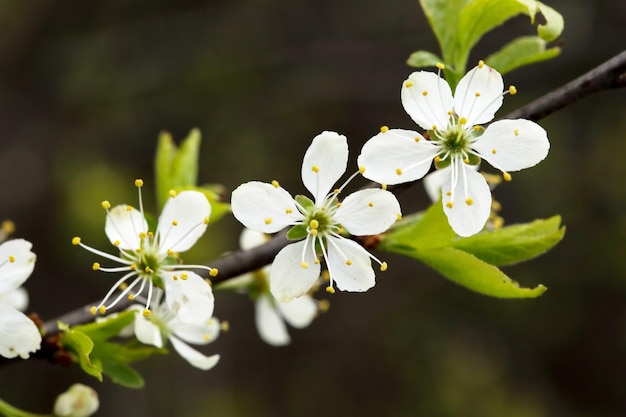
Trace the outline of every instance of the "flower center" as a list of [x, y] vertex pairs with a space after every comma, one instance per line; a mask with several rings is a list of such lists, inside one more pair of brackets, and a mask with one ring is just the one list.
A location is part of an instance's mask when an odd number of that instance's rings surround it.
[[480, 162], [480, 158], [471, 151], [471, 144], [474, 143], [480, 131], [466, 128], [466, 120], [453, 115], [447, 129], [442, 131], [433, 130], [429, 132], [434, 142], [438, 144], [441, 150], [434, 162], [439, 169], [444, 168], [450, 165], [450, 163], [456, 159], [460, 158], [466, 163], [472, 165], [476, 165]]

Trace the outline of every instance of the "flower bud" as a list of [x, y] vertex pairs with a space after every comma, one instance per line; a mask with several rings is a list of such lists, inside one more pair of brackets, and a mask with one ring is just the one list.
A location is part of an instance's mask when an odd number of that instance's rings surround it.
[[93, 415], [97, 410], [99, 406], [99, 400], [96, 391], [87, 386], [78, 383], [71, 386], [68, 390], [57, 397], [54, 407], [54, 415], [60, 417], [87, 417]]

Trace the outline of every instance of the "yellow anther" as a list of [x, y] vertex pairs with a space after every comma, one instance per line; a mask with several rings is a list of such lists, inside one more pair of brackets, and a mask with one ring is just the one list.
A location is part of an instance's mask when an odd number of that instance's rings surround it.
[[320, 260], [316, 258], [314, 261], [314, 264], [319, 265], [320, 264]]
[[92, 265], [92, 270], [96, 271], [99, 270], [101, 265], [97, 262], [94, 262]]
[[414, 138], [415, 143], [416, 142], [420, 142], [421, 138], [417, 136]]
[[100, 306], [98, 310], [100, 314], [104, 315], [106, 312], [106, 307], [104, 306]]
[[476, 124], [473, 128], [473, 130], [477, 132], [481, 130], [482, 129], [481, 126], [477, 125]]
[[153, 270], [148, 266], [147, 265], [144, 269], [145, 272], [148, 273], [153, 273]]
[[470, 164], [468, 163], [470, 162], [468, 158], [466, 158], [462, 161], [466, 164]]
[[72, 240], [72, 244], [75, 245], [75, 246], [80, 244], [81, 242], [81, 241], [80, 237], [74, 237]]
[[327, 300], [320, 300], [317, 306], [319, 311], [322, 312], [326, 312], [329, 310], [330, 306], [330, 302]]
[[396, 217], [396, 221], [400, 221], [402, 218], [402, 214], [400, 213], [398, 213]]
[[219, 271], [218, 270], [217, 268], [213, 268], [209, 271], [209, 275], [213, 277], [217, 276]]
[[337, 195], [342, 191], [339, 189], [334, 189], [333, 192], [336, 196]]
[[105, 200], [101, 202], [101, 206], [106, 210], [110, 208], [111, 206], [110, 202], [106, 200]]
[[428, 91], [424, 90], [422, 93], [423, 96], [427, 96], [428, 95]]
[[396, 174], [398, 175], [402, 175], [402, 173], [403, 173], [401, 168], [397, 168], [396, 170]]
[[459, 122], [462, 126], [463, 125], [467, 123], [467, 119], [465, 117], [461, 117], [459, 120]]
[[177, 226], [178, 225], [178, 221], [176, 220], [172, 220], [172, 223], [170, 223], [174, 226]]
[[136, 264], [131, 264], [130, 266], [129, 264], [129, 269], [132, 270], [136, 270]]
[[145, 239], [147, 236], [148, 235], [144, 232], [140, 232], [138, 235], [139, 238], [141, 239]]
[[492, 149], [491, 153], [494, 154], [498, 153], [496, 152], [498, 151], [494, 148], [495, 149]]
[[341, 202], [337, 202], [339, 203], [336, 203], [336, 207], [338, 208], [341, 207], [342, 203]]
[[142, 187], [144, 183], [142, 179], [136, 179], [135, 182], [135, 186], [138, 187]]
[[476, 97], [480, 97], [481, 95], [481, 93], [480, 92], [476, 92], [475, 95]]
[[439, 62], [437, 62], [435, 66], [440, 70], [441, 70], [445, 69], [445, 65], [443, 63]]
[[313, 229], [317, 229], [319, 226], [319, 221], [315, 219], [312, 219], [309, 224], [310, 228]]
[[171, 189], [170, 191], [169, 189], [168, 195], [172, 198], [176, 197], [177, 193], [175, 190]]
[[381, 133], [385, 133], [389, 130], [388, 126], [381, 126], [380, 131]]
[[478, 62], [478, 66], [479, 68], [483, 68], [484, 64], [485, 65], [483, 60], [479, 60]]
[[431, 129], [432, 130], [437, 130], [437, 125], [433, 125]]
[[311, 168], [313, 172], [318, 173], [319, 171], [319, 167], [317, 165], [313, 165]]
[[493, 228], [497, 229], [501, 228], [504, 224], [504, 220], [502, 217], [498, 216], [496, 216], [492, 221]]
[[220, 325], [222, 331], [227, 332], [229, 331], [230, 327], [230, 326], [228, 321], [222, 321]]
[[448, 112], [447, 110], [447, 115], [450, 116], [452, 116], [453, 113], [450, 109]]
[[504, 172], [503, 175], [504, 180], [507, 181], [511, 181], [512, 177], [511, 176], [508, 172]]
[[268, 225], [272, 223], [272, 218], [268, 217], [264, 219], [264, 221], [266, 225]]
[[366, 171], [366, 168], [364, 166], [360, 166], [359, 169], [359, 173], [362, 174]]
[[114, 247], [115, 246], [118, 246], [122, 243], [118, 240], [117, 240], [113, 242]]
[[301, 263], [301, 267], [306, 269], [307, 268], [309, 267], [309, 264], [303, 261]]
[[347, 259], [345, 263], [349, 266], [352, 265], [352, 261], [349, 259]]
[[8, 258], [8, 259], [10, 263], [14, 263], [15, 261], [15, 257], [12, 255], [11, 254]]
[[148, 309], [144, 309], [143, 313], [142, 313], [145, 318], [149, 318], [151, 315], [151, 311]]
[[451, 196], [452, 194], [452, 192], [451, 191], [447, 191], [446, 194], [447, 196]]
[[180, 276], [182, 280], [187, 280], [188, 278], [188, 274], [185, 273], [181, 273], [181, 276]]
[[207, 334], [203, 335], [203, 339], [208, 342], [209, 341], [211, 340], [211, 336], [212, 335]]
[[381, 189], [383, 190], [387, 190], [387, 185], [386, 183], [382, 183], [381, 185]]
[[177, 281], [179, 277], [177, 275], [173, 275], [172, 277], [173, 281]]
[[330, 275], [328, 271], [329, 270], [323, 270], [320, 275], [320, 279], [321, 278], [325, 281], [329, 281], [330, 279]]
[[149, 238], [153, 238], [154, 237], [154, 233], [149, 231], [147, 234], [148, 239]]
[[344, 229], [340, 227], [337, 229], [337, 233], [342, 234], [344, 233]]
[[472, 205], [474, 202], [472, 198], [467, 198], [465, 201], [468, 206]]
[[447, 202], [446, 204], [446, 208], [447, 207], [451, 209], [453, 207], [453, 203], [451, 202]]
[[369, 202], [368, 205], [369, 207], [373, 207], [374, 206], [373, 202]]
[[410, 81], [406, 81], [408, 82], [404, 82], [406, 83], [404, 84], [406, 88], [409, 88], [413, 86], [414, 84]]
[[128, 300], [133, 301], [135, 298], [136, 297], [132, 294], [129, 294], [128, 296]]
[[126, 208], [127, 211], [132, 211], [133, 207], [131, 205], [127, 205]]
[[439, 163], [441, 160], [442, 159], [438, 156], [437, 155], [434, 159], [434, 160], [435, 163]]
[[278, 181], [274, 180], [272, 180], [271, 185], [275, 188], [279, 188], [280, 185]]
[[313, 237], [317, 236], [319, 231], [316, 229], [313, 229], [309, 230], [310, 235], [315, 236]]
[[121, 290], [124, 290], [128, 287], [127, 283], [123, 282], [117, 287]]
[[166, 249], [168, 250], [166, 252], [168, 256], [172, 256], [176, 253], [170, 249]]
[[514, 129], [514, 134], [515, 136], [519, 136], [519, 131], [516, 127], [516, 129]]
[[15, 224], [10, 220], [6, 220], [2, 222], [1, 227], [2, 231], [7, 234], [12, 234], [15, 230]]
[[513, 95], [517, 94], [517, 90], [515, 86], [511, 85], [508, 90], [511, 95]]
[[387, 262], [382, 262], [382, 263], [380, 267], [380, 271], [384, 272], [385, 271], [387, 270], [388, 266]]
[[96, 306], [91, 306], [93, 307], [90, 307], [89, 311], [92, 315], [96, 315], [97, 311]]
[[203, 223], [206, 225], [209, 224], [210, 219], [209, 216], [205, 216], [203, 219]]
[[335, 293], [335, 289], [331, 286], [327, 286], [326, 288], [326, 292], [331, 293], [329, 294], [333, 294]]

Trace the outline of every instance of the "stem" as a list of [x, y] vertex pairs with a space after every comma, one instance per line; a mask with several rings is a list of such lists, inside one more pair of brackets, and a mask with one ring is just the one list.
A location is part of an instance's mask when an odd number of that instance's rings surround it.
[[0, 399], [0, 415], [7, 417], [53, 417], [53, 414], [36, 414], [27, 412], [19, 409]]

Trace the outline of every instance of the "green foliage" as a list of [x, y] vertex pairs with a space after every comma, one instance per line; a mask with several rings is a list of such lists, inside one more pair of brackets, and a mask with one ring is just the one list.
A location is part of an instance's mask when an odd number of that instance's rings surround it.
[[544, 61], [555, 57], [560, 54], [560, 48], [554, 47], [546, 49], [546, 41], [537, 36], [527, 36], [518, 38], [514, 40], [495, 53], [486, 58], [485, 61], [488, 65], [496, 69], [502, 74], [504, 74], [522, 66]]
[[467, 238], [457, 237], [449, 225], [440, 202], [432, 205], [420, 218], [400, 223], [380, 242], [379, 249], [402, 254], [421, 261], [456, 283], [481, 294], [502, 298], [523, 298], [536, 297], [545, 292], [546, 287], [540, 285], [533, 289], [523, 288], [501, 271], [497, 266], [508, 265], [530, 259], [543, 253], [554, 246], [563, 238], [565, 230], [560, 224], [560, 218], [556, 216], [546, 220], [539, 220], [526, 224], [514, 225], [491, 231], [486, 231]]
[[144, 384], [143, 378], [127, 364], [137, 361], [142, 360], [154, 354], [165, 354], [165, 350], [150, 346], [143, 345], [133, 341], [123, 344], [109, 340], [118, 335], [126, 327], [133, 323], [136, 313], [132, 311], [126, 311], [101, 322], [95, 322], [70, 328], [63, 323], [59, 323], [59, 329], [64, 332], [61, 341], [65, 349], [74, 353], [81, 367], [85, 372], [101, 381], [103, 380], [103, 374], [109, 376], [115, 383], [131, 388], [141, 388]]
[[197, 186], [198, 164], [201, 135], [199, 129], [192, 129], [187, 138], [182, 141], [180, 147], [176, 146], [170, 134], [166, 132], [162, 132], [159, 137], [155, 159], [155, 176], [157, 200], [160, 209], [162, 208], [169, 197], [170, 189], [178, 192], [186, 190], [195, 190], [204, 193], [212, 206], [211, 221], [215, 222], [230, 210], [229, 204], [220, 202], [220, 196], [225, 191], [221, 185], [213, 184]]
[[[558, 12], [543, 3], [533, 0], [419, 0], [424, 12], [438, 40], [442, 54], [446, 77], [453, 89], [466, 71], [467, 62], [472, 49], [485, 34], [515, 16], [521, 14], [527, 14], [533, 24], [537, 13], [542, 15], [547, 23], [538, 25], [536, 39], [544, 41], [531, 44], [528, 40], [522, 41], [514, 40], [496, 53], [496, 58], [492, 58], [492, 62], [510, 71], [521, 66], [552, 58], [558, 54], [559, 48], [545, 49], [545, 42], [555, 40], [563, 30], [563, 18]], [[425, 51], [419, 51], [411, 55], [407, 63], [415, 67], [432, 66], [437, 56]]]

